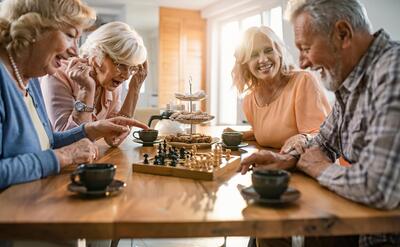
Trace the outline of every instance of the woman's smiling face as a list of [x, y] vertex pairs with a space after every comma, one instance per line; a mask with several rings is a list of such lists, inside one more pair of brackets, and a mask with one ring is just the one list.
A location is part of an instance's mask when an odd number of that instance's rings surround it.
[[72, 52], [76, 53], [77, 49], [77, 40], [81, 34], [81, 30], [73, 27], [69, 27], [59, 30], [49, 30], [44, 32], [32, 45], [30, 53], [28, 73], [33, 77], [43, 76], [47, 74], [54, 74], [61, 65], [61, 61], [68, 58], [68, 54]]
[[270, 39], [269, 39], [263, 34], [256, 34], [254, 37], [251, 55], [250, 59], [247, 63], [249, 69], [253, 76], [259, 80], [270, 80], [274, 78], [279, 72], [281, 66], [280, 57], [278, 53], [275, 49]]

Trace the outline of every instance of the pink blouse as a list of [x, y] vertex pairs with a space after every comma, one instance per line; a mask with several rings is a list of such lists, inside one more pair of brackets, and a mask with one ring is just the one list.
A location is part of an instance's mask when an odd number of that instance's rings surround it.
[[[74, 105], [79, 91], [79, 84], [69, 78], [65, 72], [67, 67], [68, 62], [66, 60], [54, 75], [46, 75], [40, 79], [43, 96], [45, 101], [46, 109], [54, 130], [59, 131], [64, 131], [76, 127], [80, 125], [73, 120], [72, 115], [74, 109]], [[110, 118], [119, 112], [121, 105], [120, 99], [121, 87], [119, 87], [112, 91], [103, 90], [102, 94], [99, 98], [101, 105], [100, 111], [92, 113], [92, 121]]]

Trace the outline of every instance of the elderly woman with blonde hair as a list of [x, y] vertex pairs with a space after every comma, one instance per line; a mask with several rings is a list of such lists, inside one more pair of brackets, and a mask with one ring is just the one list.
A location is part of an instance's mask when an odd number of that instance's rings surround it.
[[244, 132], [243, 138], [249, 140], [255, 139], [260, 146], [280, 149], [285, 153], [295, 149], [301, 149], [310, 135], [319, 131], [319, 127], [331, 109], [329, 104], [323, 92], [317, 82], [311, 74], [305, 71], [296, 70], [284, 44], [270, 28], [263, 26], [249, 28], [245, 33], [242, 41], [235, 51], [236, 61], [232, 73], [234, 84], [240, 93], [247, 92], [243, 102], [243, 111], [252, 128], [250, 131]]
[[131, 119], [121, 117], [85, 124], [64, 132], [53, 132], [46, 113], [39, 82], [37, 77], [55, 73], [60, 66], [64, 57], [76, 50], [76, 41], [83, 29], [92, 25], [95, 17], [93, 10], [79, 0], [6, 0], [1, 3], [0, 14], [0, 141], [0, 190], [14, 184], [27, 182], [58, 173], [64, 167], [68, 165], [92, 162], [97, 156], [97, 147], [92, 141], [103, 137], [111, 140], [130, 132], [127, 126], [148, 127]]
[[[103, 137], [112, 140], [129, 132], [128, 126], [148, 127], [131, 119], [120, 117], [84, 124], [65, 132], [53, 132], [46, 113], [39, 82], [37, 78], [49, 74], [54, 74], [61, 65], [63, 59], [76, 52], [76, 41], [83, 29], [87, 28], [94, 22], [95, 14], [93, 10], [79, 0], [4, 0], [0, 6], [0, 191], [15, 184], [29, 182], [59, 173], [66, 166], [95, 161], [99, 148], [92, 142]], [[12, 246], [43, 246], [43, 243], [17, 243]], [[102, 242], [98, 244], [106, 244], [110, 241]]]
[[[118, 115], [132, 117], [136, 106], [141, 86], [147, 74], [147, 51], [140, 35], [126, 24], [121, 22], [111, 22], [100, 27], [90, 34], [80, 49], [79, 57], [75, 57], [63, 62], [61, 66], [56, 72], [41, 79], [42, 91], [45, 99], [47, 111], [54, 128], [59, 131], [74, 128], [80, 124], [113, 117]], [[127, 95], [122, 106], [120, 100], [121, 84], [131, 77]], [[118, 145], [125, 137], [121, 137], [114, 141], [106, 140], [112, 145]]]

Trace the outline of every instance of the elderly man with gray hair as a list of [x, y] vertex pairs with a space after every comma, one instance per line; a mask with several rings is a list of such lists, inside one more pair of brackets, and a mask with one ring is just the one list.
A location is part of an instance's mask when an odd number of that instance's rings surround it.
[[[383, 29], [372, 34], [371, 26], [365, 9], [358, 0], [289, 0], [286, 16], [294, 25], [296, 47], [300, 50], [300, 66], [304, 69], [308, 68], [320, 72], [323, 83], [329, 90], [335, 92], [336, 100], [333, 110], [321, 127], [320, 132], [314, 139], [307, 143], [302, 154], [279, 154], [267, 151], [256, 152], [241, 162], [241, 170], [244, 174], [251, 165], [289, 169], [295, 167], [318, 180], [320, 184], [344, 197], [371, 207], [386, 209], [396, 209], [400, 203], [400, 54], [400, 43], [392, 40]], [[364, 235], [325, 239], [321, 238], [311, 240], [318, 246], [400, 246], [400, 235]], [[351, 164], [348, 168], [334, 162], [341, 157]]]

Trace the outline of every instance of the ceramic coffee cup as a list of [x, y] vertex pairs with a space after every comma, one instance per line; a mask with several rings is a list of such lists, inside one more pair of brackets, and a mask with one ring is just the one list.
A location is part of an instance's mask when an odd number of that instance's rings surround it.
[[252, 174], [252, 181], [253, 187], [258, 194], [263, 198], [278, 198], [287, 190], [290, 177], [290, 173], [284, 170], [255, 170]]
[[133, 132], [133, 136], [134, 138], [142, 140], [144, 142], [153, 142], [157, 139], [158, 135], [158, 130], [152, 129], [146, 129], [148, 130], [143, 130], [135, 131]]
[[83, 164], [79, 165], [75, 171], [71, 174], [70, 178], [72, 182], [77, 185], [84, 186], [89, 190], [103, 190], [113, 181], [116, 169], [115, 165], [107, 163], [100, 163], [98, 164]]
[[231, 132], [226, 132], [222, 133], [222, 139], [223, 143], [227, 146], [237, 146], [241, 143], [243, 134], [240, 132], [235, 131]]

